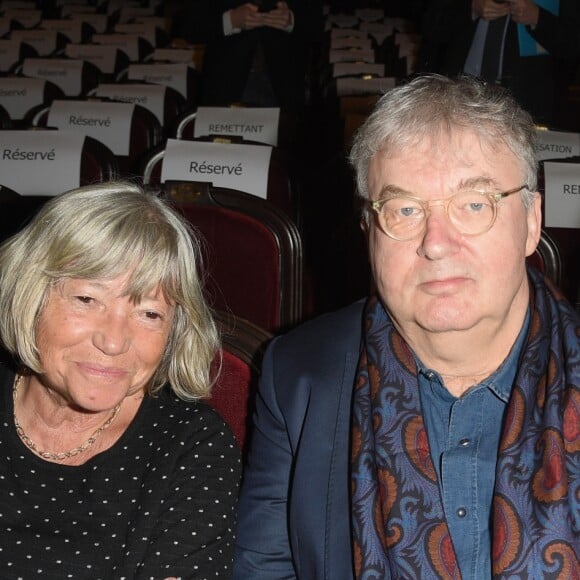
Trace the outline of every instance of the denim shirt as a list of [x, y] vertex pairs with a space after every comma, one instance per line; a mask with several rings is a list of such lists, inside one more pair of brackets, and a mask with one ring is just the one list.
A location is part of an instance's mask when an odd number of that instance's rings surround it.
[[471, 388], [459, 398], [452, 395], [445, 387], [437, 371], [425, 368], [418, 360], [419, 372], [419, 386], [425, 424], [432, 458], [438, 477], [440, 494], [447, 523], [463, 580], [491, 578], [491, 527], [492, 505], [497, 457], [505, 412], [517, 371], [518, 362], [528, 328], [530, 316], [528, 311], [521, 331], [508, 356], [499, 368], [486, 380]]

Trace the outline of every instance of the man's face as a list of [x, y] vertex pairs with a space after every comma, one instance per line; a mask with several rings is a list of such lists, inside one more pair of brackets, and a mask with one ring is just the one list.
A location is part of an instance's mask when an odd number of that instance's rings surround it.
[[[462, 235], [449, 221], [442, 205], [432, 205], [423, 234], [409, 241], [397, 241], [387, 236], [378, 226], [375, 216], [371, 214], [368, 235], [370, 262], [378, 292], [403, 336], [412, 344], [417, 334], [449, 332], [499, 328], [513, 315], [515, 305], [527, 304], [528, 291], [524, 257], [533, 252], [539, 239], [541, 217], [539, 195], [527, 213], [518, 192], [499, 201], [496, 222], [490, 230], [478, 236]], [[456, 132], [448, 139], [442, 138], [435, 143], [426, 141], [388, 158], [379, 153], [370, 161], [368, 179], [371, 200], [380, 199], [387, 185], [425, 200], [442, 200], [465, 188], [467, 183], [481, 183], [486, 191], [501, 192], [522, 186], [521, 165], [513, 153], [502, 144], [483, 145], [477, 136], [468, 132]]]

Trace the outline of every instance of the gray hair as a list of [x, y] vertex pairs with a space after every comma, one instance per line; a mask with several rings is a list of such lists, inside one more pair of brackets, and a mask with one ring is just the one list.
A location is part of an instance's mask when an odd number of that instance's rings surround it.
[[428, 138], [436, 141], [441, 134], [448, 135], [455, 129], [472, 131], [484, 142], [493, 144], [499, 142], [505, 144], [521, 162], [523, 179], [529, 188], [522, 190], [522, 200], [526, 208], [530, 208], [537, 186], [537, 174], [538, 166], [535, 150], [536, 133], [532, 118], [505, 89], [484, 82], [473, 77], [463, 76], [452, 78], [434, 74], [416, 77], [406, 84], [394, 88], [382, 96], [368, 118], [355, 134], [349, 160], [355, 171], [358, 194], [365, 199], [369, 199], [368, 182], [368, 170], [370, 161], [379, 152], [389, 156]]
[[56, 284], [66, 278], [113, 278], [132, 271], [127, 293], [136, 301], [159, 286], [167, 300], [175, 305], [175, 315], [165, 352], [148, 388], [152, 395], [168, 381], [176, 396], [191, 400], [208, 396], [211, 388], [211, 364], [218, 348], [218, 337], [215, 325], [205, 301], [199, 275], [201, 264], [199, 244], [187, 222], [164, 201], [130, 183], [112, 182], [78, 188], [49, 200], [27, 226], [0, 246], [0, 339], [7, 350], [22, 364], [34, 372], [42, 372], [36, 340], [36, 326], [50, 290]]

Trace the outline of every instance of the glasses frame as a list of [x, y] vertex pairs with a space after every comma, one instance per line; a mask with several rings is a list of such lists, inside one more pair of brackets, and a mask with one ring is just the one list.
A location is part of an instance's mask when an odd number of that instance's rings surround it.
[[[444, 207], [446, 216], [450, 223], [464, 235], [471, 236], [477, 236], [487, 232], [492, 228], [496, 221], [498, 204], [501, 200], [513, 194], [529, 188], [527, 184], [502, 192], [495, 193], [473, 190], [488, 198], [492, 205], [493, 209], [493, 217], [488, 227], [482, 231], [475, 234], [470, 234], [462, 232], [451, 219], [449, 215], [448, 209], [451, 202], [457, 194], [457, 193], [447, 198], [428, 201], [414, 196], [403, 194], [392, 194], [380, 199], [372, 201], [367, 199], [366, 204], [375, 212], [380, 229], [389, 237], [398, 241], [408, 241], [417, 238], [425, 231], [428, 218], [430, 214], [430, 207], [433, 205], [441, 205]], [[415, 201], [424, 209], [425, 217], [423, 221], [423, 227], [410, 237], [398, 238], [383, 228], [380, 216], [381, 211], [385, 203], [391, 199], [399, 198], [401, 197]]]

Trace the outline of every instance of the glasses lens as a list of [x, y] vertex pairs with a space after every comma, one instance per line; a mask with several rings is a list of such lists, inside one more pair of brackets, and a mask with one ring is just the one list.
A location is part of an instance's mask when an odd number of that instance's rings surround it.
[[403, 240], [412, 238], [422, 229], [425, 218], [425, 211], [422, 205], [412, 198], [408, 198], [403, 196], [389, 198], [384, 204], [379, 215], [382, 227], [386, 233], [397, 239]]
[[450, 201], [448, 209], [449, 218], [457, 229], [463, 233], [468, 234], [478, 234], [488, 230], [493, 222], [495, 209], [494, 205], [491, 199], [486, 195], [476, 191], [467, 191], [456, 194]]

